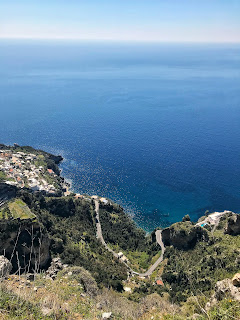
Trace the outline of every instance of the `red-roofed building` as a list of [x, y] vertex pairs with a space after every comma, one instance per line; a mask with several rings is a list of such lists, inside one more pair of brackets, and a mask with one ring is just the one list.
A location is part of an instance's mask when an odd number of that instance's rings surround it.
[[162, 280], [158, 280], [157, 279], [156, 284], [160, 286], [164, 286], [164, 284]]
[[52, 169], [47, 169], [50, 174], [53, 174], [54, 173]]

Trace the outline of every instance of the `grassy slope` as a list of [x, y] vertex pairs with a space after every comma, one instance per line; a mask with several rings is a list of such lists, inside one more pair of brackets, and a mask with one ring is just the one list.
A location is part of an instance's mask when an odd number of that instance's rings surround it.
[[27, 206], [25, 202], [20, 199], [14, 199], [14, 200], [9, 202], [5, 207], [5, 209], [3, 208], [0, 212], [0, 218], [1, 220], [4, 216], [4, 214], [6, 219], [7, 218], [9, 214], [12, 219], [18, 219], [18, 218], [22, 220], [27, 219], [32, 219], [32, 220], [36, 219], [36, 215], [32, 213], [28, 206]]
[[224, 299], [205, 313], [202, 308], [206, 302], [202, 297], [193, 298], [188, 301], [182, 309], [170, 303], [167, 298], [154, 294], [144, 298], [139, 303], [133, 302], [128, 300], [120, 294], [110, 290], [104, 289], [95, 296], [88, 296], [84, 287], [79, 281], [78, 277], [69, 273], [71, 269], [59, 273], [56, 280], [52, 281], [43, 277], [44, 274], [38, 275], [34, 281], [29, 283], [23, 276], [19, 282], [19, 276], [11, 276], [4, 282], [0, 285], [0, 319], [5, 320], [22, 320], [26, 319], [41, 320], [48, 320], [52, 319], [65, 320], [70, 319], [74, 320], [87, 319], [91, 320], [101, 318], [102, 312], [112, 312], [113, 319], [144, 320], [178, 320], [195, 319], [192, 314], [198, 314], [197, 320], [220, 320], [239, 319], [240, 311], [240, 304], [228, 298]]

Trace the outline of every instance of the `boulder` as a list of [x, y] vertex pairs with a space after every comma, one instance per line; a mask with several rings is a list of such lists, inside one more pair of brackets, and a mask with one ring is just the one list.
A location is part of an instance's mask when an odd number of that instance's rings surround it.
[[102, 305], [99, 301], [96, 305], [97, 310], [98, 309], [102, 309]]
[[102, 314], [102, 319], [110, 319], [112, 315], [112, 312], [106, 312]]
[[66, 268], [66, 265], [63, 265], [61, 259], [61, 258], [57, 257], [59, 258], [56, 258], [52, 259], [51, 265], [50, 266], [46, 272], [47, 277], [48, 277], [54, 280], [56, 277], [59, 271], [64, 270], [62, 269]]
[[240, 233], [240, 215], [238, 214], [232, 214], [232, 216], [228, 218], [227, 225], [225, 231], [225, 233], [232, 235], [239, 235]]
[[34, 274], [33, 273], [29, 273], [27, 274], [26, 275], [26, 279], [29, 281], [34, 281]]
[[240, 273], [237, 273], [237, 275], [236, 273], [232, 279], [232, 282], [234, 286], [240, 287]]
[[12, 265], [10, 261], [5, 257], [4, 256], [0, 256], [0, 278], [2, 278], [8, 276], [12, 269]]
[[229, 279], [225, 279], [221, 281], [218, 281], [215, 286], [215, 296], [218, 301], [219, 301], [226, 297], [226, 296], [230, 296], [234, 299], [240, 301], [240, 290], [233, 285], [231, 280]]

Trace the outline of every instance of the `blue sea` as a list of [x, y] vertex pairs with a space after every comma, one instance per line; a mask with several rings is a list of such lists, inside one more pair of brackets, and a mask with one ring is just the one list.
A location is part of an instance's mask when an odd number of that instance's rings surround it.
[[166, 226], [181, 219], [185, 214], [189, 214], [194, 221], [207, 210], [211, 211], [230, 210], [240, 213], [240, 45], [168, 44], [96, 42], [74, 42], [14, 41], [0, 40], [0, 142], [7, 144], [17, 143], [43, 149], [50, 152], [63, 155], [64, 160], [61, 166], [63, 176], [71, 181], [73, 190], [80, 193], [95, 194], [107, 197], [122, 205], [140, 226], [149, 231], [158, 226]]

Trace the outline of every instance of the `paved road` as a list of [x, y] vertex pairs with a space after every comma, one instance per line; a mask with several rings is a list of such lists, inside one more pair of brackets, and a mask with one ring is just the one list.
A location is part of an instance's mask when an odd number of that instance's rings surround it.
[[[133, 274], [139, 275], [141, 277], [146, 277], [150, 276], [163, 260], [163, 257], [165, 249], [164, 245], [162, 241], [161, 230], [157, 230], [156, 233], [156, 240], [159, 245], [160, 245], [161, 249], [161, 255], [153, 265], [144, 273], [139, 273], [131, 269], [131, 267], [126, 263], [120, 260], [123, 264], [125, 264], [129, 271]], [[97, 233], [96, 235], [106, 249], [113, 254], [114, 257], [118, 258], [118, 254], [109, 247], [106, 243], [103, 237], [99, 215], [99, 201], [95, 200], [96, 223], [97, 229]]]
[[[97, 233], [96, 235], [97, 237], [101, 242], [105, 248], [107, 250], [113, 254], [113, 256], [117, 258], [118, 260], [118, 254], [109, 247], [106, 243], [103, 237], [102, 232], [101, 225], [99, 217], [99, 203], [96, 199], [95, 201], [94, 200], [95, 204], [96, 219]], [[136, 274], [136, 272], [135, 272], [130, 268], [128, 264], [123, 261], [119, 260], [124, 264], [125, 264], [127, 268], [128, 268], [131, 273]]]
[[157, 260], [145, 273], [139, 274], [139, 276], [144, 277], [150, 276], [153, 272], [159, 265], [163, 260], [163, 256], [164, 256], [165, 249], [164, 245], [162, 241], [161, 230], [157, 230], [155, 234], [156, 236], [156, 240], [159, 245], [160, 245], [161, 249], [161, 255]]

